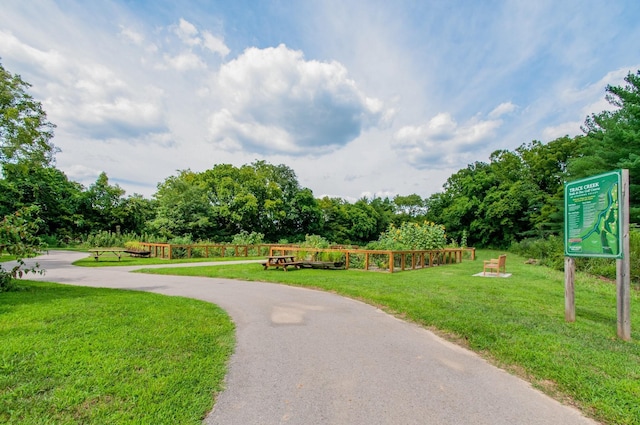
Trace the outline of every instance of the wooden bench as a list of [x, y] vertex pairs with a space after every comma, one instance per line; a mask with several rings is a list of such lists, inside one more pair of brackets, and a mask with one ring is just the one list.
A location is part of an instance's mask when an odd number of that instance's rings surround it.
[[302, 262], [300, 261], [295, 261], [294, 255], [288, 255], [286, 256], [274, 256], [268, 257], [266, 262], [261, 264], [263, 265], [265, 271], [266, 270], [271, 267], [276, 268], [281, 268], [285, 271], [287, 271], [288, 267], [294, 267], [297, 269], [301, 268]]
[[144, 258], [150, 258], [151, 252], [152, 251], [141, 251], [129, 250], [125, 250], [124, 252], [129, 254], [131, 257]]
[[506, 274], [506, 255], [502, 254], [496, 259], [485, 260], [483, 263], [483, 275], [486, 275], [487, 270], [492, 271], [490, 270], [495, 270], [497, 276], [500, 276], [500, 271]]

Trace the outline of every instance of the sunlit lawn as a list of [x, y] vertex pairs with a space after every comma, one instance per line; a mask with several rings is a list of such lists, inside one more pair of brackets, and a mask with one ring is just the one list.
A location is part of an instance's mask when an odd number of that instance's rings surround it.
[[228, 359], [234, 348], [234, 328], [228, 316], [214, 305], [201, 301], [141, 292], [77, 287], [48, 283], [20, 281], [23, 291], [0, 293], [0, 424], [200, 424], [207, 412], [212, 408], [214, 397], [221, 389]]
[[501, 366], [529, 380], [544, 391], [566, 402], [577, 404], [586, 414], [611, 424], [640, 424], [640, 312], [638, 308], [639, 293], [634, 290], [632, 296], [632, 342], [624, 342], [616, 337], [616, 305], [615, 284], [579, 275], [576, 284], [576, 323], [567, 323], [564, 319], [564, 274], [543, 267], [525, 264], [523, 259], [510, 254], [507, 260], [507, 271], [513, 274], [508, 278], [485, 278], [471, 276], [482, 270], [482, 259], [497, 256], [497, 252], [480, 251], [477, 261], [465, 261], [461, 264], [391, 274], [378, 272], [319, 270], [302, 269], [293, 271], [265, 270], [258, 264], [147, 270], [152, 273], [221, 277], [274, 282], [317, 288], [334, 292], [365, 301], [432, 329], [468, 347]]

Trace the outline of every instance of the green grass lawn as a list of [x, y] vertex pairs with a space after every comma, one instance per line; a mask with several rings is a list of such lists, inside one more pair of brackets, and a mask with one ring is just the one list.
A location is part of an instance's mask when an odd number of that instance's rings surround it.
[[23, 290], [0, 294], [0, 424], [200, 424], [207, 412], [212, 408], [214, 397], [222, 388], [227, 362], [234, 348], [234, 328], [228, 316], [216, 306], [200, 301], [141, 292], [78, 287], [38, 282], [20, 281]]
[[15, 260], [15, 256], [7, 254], [0, 254], [0, 263], [10, 261]]
[[576, 284], [576, 323], [566, 323], [564, 319], [564, 273], [524, 263], [525, 259], [509, 254], [507, 260], [507, 271], [513, 274], [508, 278], [484, 278], [471, 276], [482, 270], [482, 260], [497, 256], [497, 252], [479, 251], [478, 260], [421, 270], [400, 272], [392, 274], [351, 270], [346, 271], [301, 269], [293, 271], [265, 270], [258, 264], [231, 265], [174, 269], [151, 269], [146, 272], [155, 273], [221, 277], [274, 282], [322, 289], [355, 298], [383, 308], [401, 317], [418, 323], [477, 352], [494, 363], [530, 381], [535, 386], [566, 403], [575, 404], [586, 414], [608, 424], [640, 424], [640, 316], [638, 291], [632, 291], [632, 342], [623, 342], [616, 337], [616, 305], [615, 284], [578, 274]]

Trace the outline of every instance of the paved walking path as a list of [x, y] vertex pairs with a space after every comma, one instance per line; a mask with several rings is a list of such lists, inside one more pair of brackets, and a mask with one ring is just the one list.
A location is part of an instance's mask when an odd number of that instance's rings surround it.
[[473, 353], [448, 342], [417, 326], [397, 319], [371, 306], [329, 293], [274, 284], [220, 279], [150, 275], [129, 272], [133, 267], [84, 268], [71, 266], [71, 262], [87, 255], [80, 253], [53, 251], [37, 260], [47, 271], [46, 275], [35, 279], [85, 286], [133, 289], [200, 299], [217, 304], [229, 313], [237, 327], [237, 348], [231, 360], [225, 391], [221, 393], [212, 412], [204, 421], [205, 425], [335, 424], [340, 425], [407, 424], [540, 424], [596, 424], [574, 409], [563, 405], [535, 390], [527, 383], [491, 365]]

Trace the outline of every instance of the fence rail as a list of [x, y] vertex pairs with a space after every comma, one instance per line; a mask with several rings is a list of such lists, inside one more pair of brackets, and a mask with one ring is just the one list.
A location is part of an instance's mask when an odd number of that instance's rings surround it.
[[[465, 248], [449, 248], [437, 250], [405, 250], [401, 251], [381, 250], [341, 249], [319, 249], [289, 246], [275, 246], [270, 249], [269, 256], [286, 255], [294, 255], [298, 261], [318, 261], [343, 262], [346, 269], [353, 268], [367, 270], [384, 270], [389, 272], [419, 269], [438, 265], [451, 264], [461, 262]], [[475, 257], [475, 250], [472, 250], [472, 257]]]
[[165, 259], [186, 258], [192, 258], [196, 257], [201, 258], [232, 257], [267, 256], [273, 246], [281, 246], [271, 244], [249, 245], [211, 244], [181, 244], [153, 243], [143, 242], [139, 244], [143, 249], [151, 253], [151, 256]]
[[475, 248], [448, 248], [437, 250], [404, 250], [400, 251], [384, 250], [365, 250], [354, 247], [346, 247], [323, 249], [302, 247], [294, 245], [272, 244], [248, 245], [213, 244], [176, 244], [143, 242], [139, 245], [153, 257], [166, 259], [187, 258], [243, 257], [256, 256], [261, 257], [283, 255], [294, 255], [301, 261], [326, 261], [343, 263], [345, 268], [394, 272], [396, 271], [413, 270], [440, 265], [457, 263], [462, 261], [464, 252], [469, 252], [471, 260], [475, 260]]

